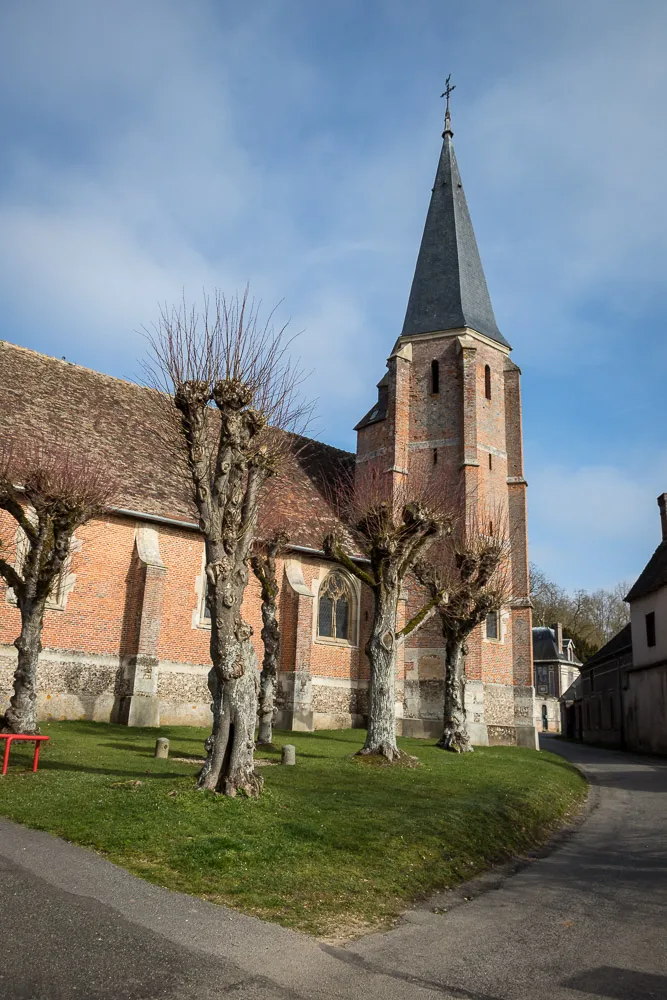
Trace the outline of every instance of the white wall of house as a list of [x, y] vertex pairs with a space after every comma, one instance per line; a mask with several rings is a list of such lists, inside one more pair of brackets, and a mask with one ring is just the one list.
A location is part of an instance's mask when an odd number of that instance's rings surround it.
[[[667, 586], [636, 600], [631, 603], [631, 618], [633, 661], [634, 667], [648, 666], [667, 659]], [[655, 613], [655, 645], [650, 648], [647, 643], [646, 614]]]

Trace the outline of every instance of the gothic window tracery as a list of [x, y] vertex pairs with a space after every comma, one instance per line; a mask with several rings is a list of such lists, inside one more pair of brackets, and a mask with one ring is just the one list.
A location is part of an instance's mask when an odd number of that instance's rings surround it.
[[337, 570], [333, 570], [326, 578], [319, 590], [318, 607], [318, 637], [323, 638], [350, 642], [352, 637], [352, 628], [354, 604], [354, 597], [352, 589], [344, 574]]

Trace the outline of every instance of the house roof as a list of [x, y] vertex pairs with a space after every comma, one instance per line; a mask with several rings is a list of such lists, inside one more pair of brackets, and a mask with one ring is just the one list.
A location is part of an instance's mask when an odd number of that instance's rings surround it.
[[632, 648], [631, 624], [629, 622], [599, 650], [584, 663], [582, 669], [587, 670], [591, 667], [597, 666], [626, 652]]
[[377, 384], [378, 394], [378, 400], [374, 405], [355, 426], [353, 430], [357, 431], [369, 425], [386, 419], [388, 406], [390, 378], [388, 371], [380, 380]]
[[[554, 629], [548, 627], [539, 626], [532, 629], [533, 649], [533, 657], [534, 661], [564, 662], [574, 666], [580, 666], [581, 661], [576, 658], [572, 659], [568, 659], [567, 655], [563, 652], [559, 652]], [[572, 643], [574, 652], [574, 646], [571, 639], [563, 641]]]
[[645, 596], [667, 585], [667, 541], [662, 541], [655, 551], [637, 580], [625, 598], [625, 601], [630, 602]]
[[[165, 417], [165, 396], [156, 391], [0, 340], [0, 440], [10, 440], [14, 447], [51, 442], [84, 452], [105, 467], [122, 485], [117, 507], [152, 515], [197, 522], [198, 516], [192, 498], [189, 478], [177, 456], [183, 453], [177, 435]], [[260, 516], [266, 527], [284, 526], [293, 544], [321, 549], [323, 535], [338, 522], [331, 503], [331, 487], [353, 467], [354, 455], [307, 438], [295, 438], [295, 454], [289, 455], [281, 472], [269, 481]]]
[[452, 142], [453, 134], [447, 117], [441, 152], [408, 303], [402, 334], [408, 336], [468, 327], [505, 346], [510, 346], [498, 329], [492, 306]]

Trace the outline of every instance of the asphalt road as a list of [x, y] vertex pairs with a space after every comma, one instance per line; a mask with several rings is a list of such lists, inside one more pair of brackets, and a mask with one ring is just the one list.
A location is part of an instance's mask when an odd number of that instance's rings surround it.
[[514, 873], [498, 872], [410, 911], [392, 932], [365, 937], [342, 948], [323, 945], [307, 937], [201, 901], [149, 885], [93, 855], [50, 836], [0, 820], [0, 1000], [211, 1000], [218, 997], [239, 1000], [437, 1000], [454, 997], [460, 1000], [600, 1000], [646, 1000], [667, 997], [667, 762], [562, 743], [547, 738], [544, 745], [580, 765], [594, 784], [586, 819], [547, 856], [533, 860]]

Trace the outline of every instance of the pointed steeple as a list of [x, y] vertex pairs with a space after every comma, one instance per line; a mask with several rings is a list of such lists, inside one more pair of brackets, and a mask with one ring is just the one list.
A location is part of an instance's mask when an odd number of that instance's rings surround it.
[[468, 327], [505, 346], [510, 346], [500, 332], [496, 322], [462, 185], [452, 140], [453, 135], [449, 105], [449, 96], [454, 87], [450, 87], [448, 77], [446, 92], [447, 100], [443, 144], [415, 271], [402, 334], [406, 336]]

